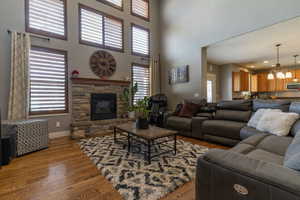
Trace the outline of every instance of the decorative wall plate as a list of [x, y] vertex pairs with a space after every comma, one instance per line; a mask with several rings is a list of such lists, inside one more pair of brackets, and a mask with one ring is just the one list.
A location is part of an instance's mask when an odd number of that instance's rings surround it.
[[102, 78], [106, 78], [111, 76], [115, 73], [117, 64], [113, 56], [109, 53], [105, 51], [100, 50], [95, 52], [94, 52], [90, 58], [90, 67], [93, 72], [99, 77]]

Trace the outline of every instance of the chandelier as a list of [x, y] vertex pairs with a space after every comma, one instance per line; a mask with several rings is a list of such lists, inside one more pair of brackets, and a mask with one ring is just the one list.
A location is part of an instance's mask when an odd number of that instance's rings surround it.
[[[275, 70], [275, 74], [277, 79], [285, 79], [286, 75], [281, 71], [279, 70]], [[279, 53], [280, 55], [279, 49], [281, 45], [282, 44], [278, 44], [276, 45], [277, 51], [277, 61], [276, 68], [280, 68], [281, 64], [280, 66]], [[270, 72], [267, 77], [268, 80], [273, 80], [275, 77], [273, 73], [274, 72]]]

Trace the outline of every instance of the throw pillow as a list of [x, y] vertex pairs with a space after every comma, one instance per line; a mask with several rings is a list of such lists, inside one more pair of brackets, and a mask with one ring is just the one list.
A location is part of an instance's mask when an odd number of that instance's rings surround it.
[[179, 116], [180, 113], [183, 107], [183, 104], [177, 104], [176, 108], [175, 109], [174, 114], [175, 116]]
[[300, 171], [300, 132], [298, 132], [294, 138], [292, 142], [289, 146], [285, 155], [284, 160], [284, 166], [295, 170]]
[[296, 113], [273, 112], [272, 112], [265, 112], [258, 123], [257, 128], [257, 129], [264, 132], [268, 132], [275, 135], [280, 136], [287, 136], [289, 133], [292, 126], [295, 122], [295, 121], [299, 119], [299, 115]]
[[192, 117], [197, 113], [199, 109], [199, 105], [198, 104], [190, 103], [185, 103], [182, 108], [179, 114], [180, 117]]
[[258, 110], [257, 110], [253, 116], [252, 116], [247, 125], [250, 127], [257, 128], [257, 126], [259, 122], [264, 114], [264, 113], [269, 112], [281, 112], [281, 110], [277, 109], [260, 109]]

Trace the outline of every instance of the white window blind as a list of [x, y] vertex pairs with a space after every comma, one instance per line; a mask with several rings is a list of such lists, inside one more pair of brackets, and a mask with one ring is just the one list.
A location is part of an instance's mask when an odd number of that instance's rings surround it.
[[98, 1], [106, 3], [104, 2], [106, 2], [120, 8], [122, 8], [123, 4], [122, 6], [123, 2], [122, 1], [124, 0], [98, 0]]
[[149, 19], [149, 1], [147, 0], [132, 0], [132, 14], [139, 16], [146, 19]]
[[112, 50], [123, 51], [123, 21], [117, 18], [110, 16], [104, 14], [99, 11], [81, 5], [80, 11], [81, 15], [80, 21], [81, 39], [81, 43], [95, 46], [103, 48], [111, 49]]
[[132, 53], [135, 54], [145, 56], [149, 56], [150, 52], [150, 48], [149, 44], [150, 34], [149, 30], [143, 28], [136, 25], [132, 25]]
[[132, 80], [133, 84], [137, 83], [138, 85], [138, 90], [135, 96], [134, 97], [133, 102], [134, 104], [139, 100], [150, 95], [150, 71], [149, 67], [140, 65], [138, 64], [133, 64], [132, 67]]
[[49, 34], [53, 36], [58, 36], [65, 37], [65, 1], [63, 0], [27, 0], [27, 31], [29, 32], [33, 32], [39, 34]]
[[46, 48], [32, 47], [30, 52], [29, 65], [30, 92], [30, 114], [37, 114], [62, 113], [68, 112], [67, 105], [67, 73], [66, 52], [47, 49]]
[[81, 8], [81, 40], [85, 40], [84, 41], [93, 43], [101, 45], [103, 44], [103, 16], [98, 14], [94, 12], [89, 11], [85, 9]]

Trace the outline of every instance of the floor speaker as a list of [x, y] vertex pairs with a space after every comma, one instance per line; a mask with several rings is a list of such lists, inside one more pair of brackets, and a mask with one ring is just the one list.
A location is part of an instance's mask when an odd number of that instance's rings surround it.
[[2, 165], [8, 165], [10, 163], [11, 159], [11, 141], [10, 137], [4, 137], [0, 140], [2, 140], [2, 146], [1, 144], [2, 150]]

